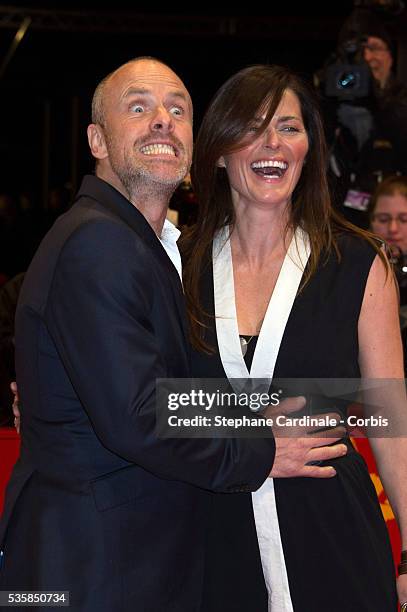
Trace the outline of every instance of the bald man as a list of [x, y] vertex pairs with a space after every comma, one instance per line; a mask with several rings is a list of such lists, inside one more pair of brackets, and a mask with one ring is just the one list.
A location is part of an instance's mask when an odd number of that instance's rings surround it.
[[155, 379], [190, 376], [185, 309], [180, 276], [180, 259], [176, 244], [178, 232], [165, 218], [170, 195], [189, 171], [192, 153], [192, 103], [183, 82], [168, 66], [152, 58], [137, 58], [118, 68], [98, 85], [93, 98], [92, 123], [88, 129], [89, 146], [96, 161], [96, 176], [85, 177], [72, 209], [57, 221], [40, 247], [25, 277], [16, 316], [17, 377], [22, 405], [22, 451], [10, 481], [0, 532], [2, 555], [0, 591], [70, 591], [70, 610], [85, 612], [198, 612], [202, 587], [205, 526], [209, 497], [207, 490], [223, 492], [258, 489], [271, 470], [275, 449], [274, 440], [159, 440], [155, 434]]

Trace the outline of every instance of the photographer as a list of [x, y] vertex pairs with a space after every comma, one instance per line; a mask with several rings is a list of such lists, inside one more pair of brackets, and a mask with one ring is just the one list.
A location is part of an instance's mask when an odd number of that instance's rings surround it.
[[407, 87], [397, 79], [393, 73], [395, 50], [391, 36], [373, 12], [365, 9], [356, 9], [344, 24], [339, 37], [338, 53], [333, 61], [326, 66], [319, 80], [319, 87], [324, 86], [328, 141], [331, 146], [330, 169], [332, 176], [332, 185], [337, 205], [348, 219], [362, 227], [367, 227], [369, 220], [366, 210], [371, 195], [380, 181], [387, 176], [398, 173], [407, 175]]

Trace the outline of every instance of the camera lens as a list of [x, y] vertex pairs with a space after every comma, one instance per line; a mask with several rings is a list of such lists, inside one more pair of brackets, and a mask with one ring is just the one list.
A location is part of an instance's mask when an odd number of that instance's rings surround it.
[[345, 71], [340, 74], [338, 78], [338, 82], [337, 85], [339, 89], [346, 89], [348, 90], [357, 87], [358, 83], [357, 75], [353, 72]]

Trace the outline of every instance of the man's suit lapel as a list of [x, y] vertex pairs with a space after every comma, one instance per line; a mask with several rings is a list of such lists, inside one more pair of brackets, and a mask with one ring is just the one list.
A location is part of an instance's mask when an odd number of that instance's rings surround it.
[[78, 193], [77, 198], [84, 196], [94, 199], [113, 214], [121, 218], [121, 220], [134, 230], [137, 234], [149, 247], [160, 264], [167, 272], [171, 289], [177, 308], [178, 317], [186, 340], [188, 336], [186, 324], [186, 316], [182, 285], [177, 270], [171, 261], [157, 236], [145, 218], [136, 207], [132, 205], [129, 201], [112, 186], [104, 181], [95, 176], [87, 175], [84, 178]]

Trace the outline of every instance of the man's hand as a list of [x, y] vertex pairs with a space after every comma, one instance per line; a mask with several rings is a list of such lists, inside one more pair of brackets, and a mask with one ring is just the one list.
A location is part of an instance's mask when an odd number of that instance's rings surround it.
[[[345, 427], [337, 425], [326, 431], [317, 433], [319, 428], [298, 426], [289, 427], [274, 425], [272, 429], [275, 435], [276, 449], [274, 464], [269, 476], [275, 478], [301, 477], [328, 478], [335, 476], [337, 471], [331, 466], [308, 465], [312, 462], [324, 461], [343, 456], [348, 452], [345, 444], [330, 444], [343, 438], [346, 432]], [[306, 404], [304, 396], [283, 400], [278, 407], [267, 409], [267, 415], [274, 419], [280, 415], [286, 415], [301, 410]], [[338, 423], [340, 419], [336, 413], [319, 414], [318, 417], [328, 417]]]
[[17, 431], [17, 433], [20, 433], [20, 421], [19, 398], [18, 394], [17, 383], [13, 381], [10, 385], [10, 388], [14, 396], [14, 400], [12, 406], [12, 408], [14, 416], [14, 425]]

